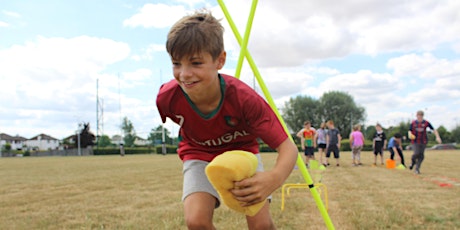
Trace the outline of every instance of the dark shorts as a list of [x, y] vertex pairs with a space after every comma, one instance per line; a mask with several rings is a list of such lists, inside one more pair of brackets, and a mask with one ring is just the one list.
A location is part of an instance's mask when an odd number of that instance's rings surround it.
[[314, 156], [314, 149], [315, 151], [314, 147], [305, 147], [305, 148], [304, 152], [305, 156]]
[[374, 149], [374, 155], [376, 155], [376, 156], [380, 154], [381, 155], [383, 155], [383, 145], [382, 147], [378, 146], [375, 148]]
[[339, 153], [339, 149], [337, 145], [335, 144], [333, 145], [329, 145], [326, 152], [326, 157], [329, 158], [332, 151], [334, 154], [334, 158], [338, 159], [340, 157]]
[[319, 149], [324, 149], [328, 146], [324, 143], [320, 143], [318, 146]]

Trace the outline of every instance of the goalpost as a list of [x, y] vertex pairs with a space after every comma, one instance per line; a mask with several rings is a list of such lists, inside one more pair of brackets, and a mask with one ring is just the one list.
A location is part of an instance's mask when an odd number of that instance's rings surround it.
[[[245, 30], [244, 37], [242, 38], [235, 25], [225, 5], [222, 0], [217, 0], [240, 46], [240, 52], [235, 75], [236, 79], [240, 77], [243, 59], [246, 58], [268, 103], [276, 115], [290, 139], [293, 141], [292, 137], [289, 132], [286, 125], [277, 108], [267, 88], [255, 63], [247, 49], [247, 46], [251, 29], [257, 3], [258, 0], [253, 0], [251, 6], [250, 12]], [[310, 175], [299, 153], [298, 155], [296, 163], [304, 179], [307, 184], [326, 225], [327, 229], [335, 229], [333, 224], [325, 207]]]

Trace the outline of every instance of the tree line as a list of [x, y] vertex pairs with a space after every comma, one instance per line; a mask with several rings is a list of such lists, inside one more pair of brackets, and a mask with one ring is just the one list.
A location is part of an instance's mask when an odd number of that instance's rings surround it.
[[[364, 124], [366, 117], [366, 112], [363, 106], [357, 104], [352, 96], [346, 92], [336, 91], [331, 91], [325, 93], [318, 99], [302, 95], [290, 98], [281, 109], [281, 114], [291, 132], [294, 133], [303, 128], [303, 123], [307, 120], [311, 122], [313, 127], [318, 128], [322, 122], [333, 120], [336, 126], [339, 130], [343, 138], [347, 138], [352, 129], [352, 126], [356, 124]], [[136, 132], [133, 124], [126, 116], [122, 121], [121, 128], [123, 132], [123, 142], [126, 147], [133, 147], [136, 136]], [[443, 126], [438, 127], [437, 129], [444, 143], [448, 143], [455, 142], [460, 143], [460, 125], [458, 125], [450, 132]], [[404, 136], [409, 129], [410, 120], [402, 122], [399, 125], [383, 128], [389, 138], [398, 132]], [[160, 125], [151, 130], [147, 138], [152, 146], [161, 144], [163, 127]], [[165, 139], [165, 144], [175, 144], [179, 143], [177, 137], [172, 137], [170, 131], [164, 127]], [[366, 126], [361, 127], [366, 139], [370, 140], [375, 131], [375, 125]], [[110, 138], [106, 135], [102, 135], [97, 142], [98, 146], [103, 147], [112, 145]], [[434, 135], [429, 135], [429, 140], [434, 139]], [[85, 136], [89, 130], [85, 130]]]

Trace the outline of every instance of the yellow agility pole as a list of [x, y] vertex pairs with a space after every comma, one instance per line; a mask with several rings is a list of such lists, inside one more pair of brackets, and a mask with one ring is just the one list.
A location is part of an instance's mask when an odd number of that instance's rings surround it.
[[240, 42], [240, 53], [236, 69], [235, 77], [239, 79], [241, 71], [244, 58], [246, 55], [247, 47], [250, 33], [252, 26], [252, 24], [258, 0], [253, 0], [252, 3], [248, 20], [246, 26], [244, 37], [244, 38], [242, 42]]
[[[333, 224], [319, 194], [314, 185], [314, 183], [310, 176], [306, 167], [303, 163], [302, 157], [298, 154], [296, 163], [304, 179], [309, 186], [312, 195], [328, 229], [335, 229]], [[265, 96], [268, 103], [280, 121], [285, 131], [288, 135], [293, 142], [292, 136], [290, 134], [284, 121], [280, 115], [278, 110], [257, 68], [250, 54], [246, 49], [246, 47], [241, 47], [241, 52], [243, 52]], [[225, 5], [222, 0], [217, 0], [232, 30], [240, 46], [242, 46], [243, 40], [240, 35]], [[248, 41], [248, 36], [244, 38]]]

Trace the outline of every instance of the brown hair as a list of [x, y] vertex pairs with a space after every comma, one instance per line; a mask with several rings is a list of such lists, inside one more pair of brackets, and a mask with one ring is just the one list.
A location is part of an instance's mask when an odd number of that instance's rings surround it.
[[308, 124], [312, 124], [311, 123], [310, 121], [305, 121], [304, 124], [304, 126]]
[[224, 51], [223, 34], [224, 29], [218, 20], [209, 12], [205, 10], [197, 11], [193, 14], [184, 17], [174, 24], [170, 30], [167, 36], [166, 48], [172, 59], [176, 60], [180, 60], [185, 57], [206, 52], [210, 53], [214, 61]]

